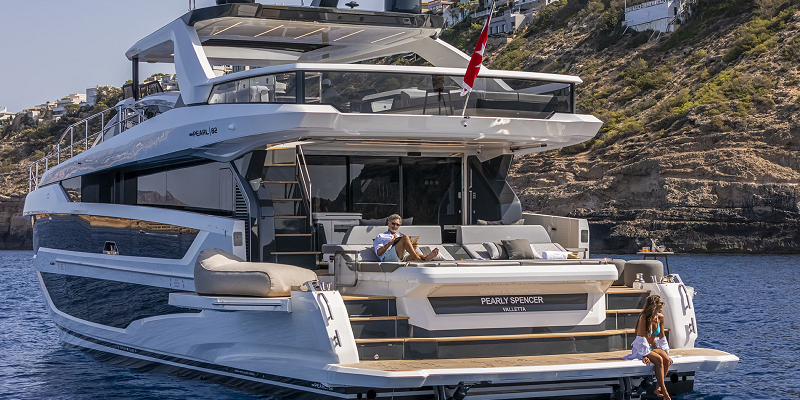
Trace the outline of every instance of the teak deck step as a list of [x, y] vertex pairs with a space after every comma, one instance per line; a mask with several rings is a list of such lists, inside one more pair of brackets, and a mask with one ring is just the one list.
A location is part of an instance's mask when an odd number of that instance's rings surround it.
[[394, 343], [425, 342], [452, 342], [475, 341], [510, 340], [539, 339], [558, 338], [581, 337], [611, 336], [625, 334], [635, 334], [635, 329], [623, 329], [621, 330], [610, 330], [590, 332], [554, 333], [528, 334], [506, 335], [468, 336], [422, 338], [418, 337], [400, 338], [368, 339], [356, 339], [356, 344]]
[[342, 295], [343, 301], [352, 301], [375, 300], [392, 300], [397, 298], [393, 296], [366, 295]]
[[609, 314], [625, 314], [642, 313], [644, 309], [616, 309], [614, 310], [607, 310], [606, 313]]
[[296, 166], [296, 164], [288, 163], [286, 164], [264, 164], [265, 167], [292, 167]]
[[307, 216], [303, 216], [287, 215], [275, 215], [274, 218], [279, 219], [304, 219], [308, 218]]
[[387, 321], [408, 320], [410, 317], [398, 316], [374, 316], [372, 317], [351, 317], [348, 319], [352, 322], [369, 321]]
[[275, 234], [276, 237], [309, 237], [313, 235], [310, 233], [293, 233], [291, 234]]
[[[621, 358], [631, 352], [627, 350], [622, 350], [598, 353], [563, 354], [524, 356], [447, 359], [388, 360], [364, 360], [356, 364], [348, 364], [340, 366], [379, 371], [411, 371], [431, 369], [470, 368], [514, 367], [535, 366], [548, 366], [593, 363], [618, 362], [626, 362]], [[708, 357], [717, 357], [730, 355], [729, 353], [711, 349], [696, 348], [692, 349], [671, 349], [670, 354], [685, 357], [699, 356]]]
[[272, 198], [271, 201], [276, 202], [298, 202], [303, 200], [304, 199], [296, 198]]
[[646, 290], [636, 289], [624, 287], [611, 286], [606, 292], [606, 294], [627, 294], [646, 293], [650, 293], [650, 291]]
[[283, 252], [279, 251], [275, 251], [270, 254], [275, 255], [294, 255], [315, 254], [321, 254], [321, 252], [313, 251], [289, 251]]

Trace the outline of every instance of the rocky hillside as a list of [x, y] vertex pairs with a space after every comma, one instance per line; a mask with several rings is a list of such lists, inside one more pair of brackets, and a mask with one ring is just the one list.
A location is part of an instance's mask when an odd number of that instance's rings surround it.
[[[577, 89], [578, 112], [594, 114], [606, 123], [597, 136], [589, 142], [569, 148], [523, 157], [516, 160], [511, 179], [527, 211], [587, 218], [592, 226], [593, 251], [630, 252], [653, 239], [679, 251], [800, 252], [800, 120], [797, 115], [800, 91], [800, 9], [798, 0], [700, 0], [691, 19], [674, 33], [650, 40], [652, 32], [622, 32], [622, 0], [563, 0], [545, 8], [529, 29], [512, 38], [496, 38], [488, 49], [490, 67], [578, 75], [585, 81]], [[459, 39], [475, 35], [473, 27], [449, 30], [448, 34]]]

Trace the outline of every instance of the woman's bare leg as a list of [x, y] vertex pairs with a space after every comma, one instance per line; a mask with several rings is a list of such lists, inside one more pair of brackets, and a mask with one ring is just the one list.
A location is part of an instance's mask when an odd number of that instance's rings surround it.
[[[656, 393], [659, 397], [663, 397], [664, 400], [670, 400], [670, 397], [666, 389], [665, 380], [664, 361], [662, 357], [654, 351], [651, 351], [646, 357], [648, 358], [654, 367], [655, 376], [657, 381], [658, 389]], [[658, 392], [660, 389], [660, 395]]]
[[663, 366], [663, 370], [662, 370], [664, 381], [666, 381], [666, 377], [668, 373], [669, 367], [672, 363], [671, 359], [666, 352], [661, 349], [655, 349], [651, 351], [657, 354], [661, 357]]

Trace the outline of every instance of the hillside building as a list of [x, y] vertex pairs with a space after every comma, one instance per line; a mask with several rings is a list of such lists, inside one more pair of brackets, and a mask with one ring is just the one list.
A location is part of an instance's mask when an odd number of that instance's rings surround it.
[[507, 10], [501, 15], [495, 15], [490, 22], [489, 29], [489, 34], [506, 34], [514, 32], [521, 28], [523, 26], [531, 22], [533, 18], [533, 11], [529, 10], [524, 13], [514, 10]]
[[7, 107], [3, 107], [1, 111], [0, 109], [0, 120], [5, 120], [14, 118], [15, 114], [16, 113], [9, 112], [7, 111]]
[[53, 116], [55, 121], [66, 115], [67, 111], [66, 106], [72, 104], [80, 105], [81, 103], [86, 101], [86, 94], [71, 94], [57, 101], [56, 105], [53, 109]]
[[650, 0], [648, 1], [626, 1], [625, 8], [625, 23], [628, 27], [640, 32], [647, 30], [652, 30], [658, 32], [673, 32], [676, 26], [688, 19], [691, 14], [691, 6], [697, 0]]

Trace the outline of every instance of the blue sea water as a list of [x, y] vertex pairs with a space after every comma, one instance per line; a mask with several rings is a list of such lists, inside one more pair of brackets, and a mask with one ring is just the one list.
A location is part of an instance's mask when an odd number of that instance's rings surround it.
[[[726, 351], [737, 355], [741, 359], [735, 371], [698, 373], [693, 392], [679, 397], [689, 400], [748, 399], [800, 399], [800, 367], [798, 362], [800, 351], [800, 256], [786, 255], [687, 255], [670, 256], [670, 271], [680, 274], [684, 281], [698, 292], [695, 302], [700, 337], [697, 345]], [[206, 381], [188, 380], [165, 374], [139, 371], [99, 361], [79, 350], [59, 343], [56, 329], [47, 315], [32, 265], [31, 251], [1, 251], [0, 259], [0, 399], [211, 399], [215, 400], [269, 398], [268, 394], [261, 396], [239, 391]]]

